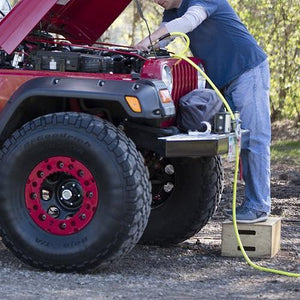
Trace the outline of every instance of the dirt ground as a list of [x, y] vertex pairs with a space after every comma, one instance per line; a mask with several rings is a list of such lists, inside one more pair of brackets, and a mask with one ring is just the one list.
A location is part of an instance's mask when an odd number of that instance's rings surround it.
[[[0, 241], [0, 299], [153, 299], [292, 299], [300, 299], [300, 278], [294, 278], [261, 272], [250, 267], [245, 263], [243, 258], [221, 257], [221, 225], [225, 218], [223, 214], [225, 208], [230, 207], [232, 195], [232, 165], [225, 162], [225, 189], [221, 204], [215, 215], [206, 227], [194, 237], [179, 245], [168, 248], [152, 247], [137, 245], [132, 252], [117, 263], [94, 274], [67, 274], [41, 271], [33, 269], [23, 264], [10, 253]], [[291, 164], [288, 160], [284, 162], [272, 161], [272, 216], [280, 216], [282, 220], [281, 250], [273, 259], [252, 259], [256, 263], [266, 267], [300, 273], [300, 165]], [[282, 133], [281, 125], [275, 124], [273, 132], [274, 138], [291, 138], [299, 140], [299, 131], [291, 130], [287, 133]], [[238, 190], [238, 202], [243, 198], [243, 186], [240, 182]]]

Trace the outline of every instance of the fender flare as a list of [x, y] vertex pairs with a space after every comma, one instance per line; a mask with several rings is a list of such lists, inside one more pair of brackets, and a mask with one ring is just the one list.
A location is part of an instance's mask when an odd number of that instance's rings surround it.
[[[65, 98], [69, 98], [90, 99], [102, 101], [112, 101], [120, 103], [124, 109], [128, 117], [140, 119], [153, 120], [161, 120], [165, 119], [161, 101], [160, 100], [158, 90], [163, 88], [163, 82], [159, 81], [145, 80], [130, 81], [122, 80], [107, 80], [84, 78], [58, 77], [39, 77], [29, 80], [16, 90], [0, 113], [0, 140], [3, 140], [2, 136], [9, 124], [18, 108], [29, 98], [38, 96], [42, 97]], [[142, 113], [136, 113], [131, 110], [125, 99], [125, 96], [134, 96], [139, 98], [142, 109]]]

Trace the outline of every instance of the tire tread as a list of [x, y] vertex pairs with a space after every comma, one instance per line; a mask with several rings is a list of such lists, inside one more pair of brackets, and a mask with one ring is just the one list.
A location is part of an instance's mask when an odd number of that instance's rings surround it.
[[[17, 143], [21, 139], [31, 132], [45, 129], [48, 125], [63, 126], [72, 126], [79, 130], [83, 130], [88, 134], [94, 136], [95, 140], [103, 141], [116, 159], [116, 163], [120, 166], [127, 183], [128, 198], [126, 201], [128, 209], [120, 230], [116, 234], [112, 242], [108, 244], [102, 252], [98, 253], [96, 257], [75, 263], [71, 265], [53, 265], [45, 263], [45, 261], [39, 261], [27, 255], [23, 250], [17, 248], [5, 229], [5, 224], [0, 223], [0, 233], [4, 243], [18, 258], [32, 266], [43, 269], [49, 270], [70, 272], [73, 271], [89, 271], [94, 270], [105, 264], [109, 263], [129, 252], [136, 244], [142, 235], [144, 230], [150, 213], [151, 191], [149, 180], [149, 173], [144, 165], [142, 157], [137, 150], [133, 142], [129, 139], [123, 133], [110, 123], [106, 121], [90, 115], [70, 112], [45, 115], [29, 122], [15, 132], [10, 138], [5, 141], [0, 153], [0, 162], [5, 159], [5, 154], [9, 152]], [[115, 251], [108, 261], [103, 262], [102, 258], [108, 251]], [[124, 240], [121, 246], [117, 248], [117, 244], [120, 240]], [[1, 182], [0, 185], [0, 194], [2, 199], [1, 190]]]

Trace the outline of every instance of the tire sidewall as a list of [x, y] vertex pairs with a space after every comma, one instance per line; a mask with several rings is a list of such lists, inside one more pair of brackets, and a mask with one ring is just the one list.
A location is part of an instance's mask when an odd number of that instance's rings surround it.
[[218, 168], [210, 169], [211, 165], [213, 168], [216, 157], [208, 157], [206, 158], [182, 158], [169, 160], [174, 167], [176, 175], [174, 189], [166, 201], [159, 206], [151, 210], [149, 220], [141, 241], [142, 243], [147, 244], [167, 245], [181, 242], [192, 236], [202, 228], [208, 221], [215, 210], [221, 195], [222, 189], [218, 186], [220, 183], [219, 177], [223, 176], [219, 172]]
[[[78, 252], [86, 256], [86, 260], [97, 259], [100, 255], [102, 261], [115, 254], [124, 242], [126, 235], [129, 231], [130, 217], [126, 223], [127, 198], [126, 183], [121, 165], [116, 162], [116, 157], [106, 142], [97, 140], [91, 135], [80, 129], [74, 129], [70, 126], [63, 128], [51, 124], [46, 130], [40, 129], [31, 130], [30, 134], [26, 134], [15, 143], [6, 154], [2, 154], [2, 162], [0, 166], [1, 177], [6, 179], [2, 180], [0, 195], [1, 199], [1, 227], [5, 229], [6, 241], [13, 240], [13, 247], [17, 255], [21, 251], [23, 256], [29, 255], [37, 261], [47, 259], [49, 265], [54, 264], [72, 265], [78, 263]], [[28, 212], [24, 199], [25, 183], [32, 169], [42, 160], [58, 155], [69, 156], [83, 163], [90, 171], [94, 177], [97, 185], [99, 198], [98, 206], [93, 218], [87, 226], [77, 233], [65, 236], [52, 235], [41, 228], [33, 221]], [[113, 244], [113, 250], [109, 246]]]

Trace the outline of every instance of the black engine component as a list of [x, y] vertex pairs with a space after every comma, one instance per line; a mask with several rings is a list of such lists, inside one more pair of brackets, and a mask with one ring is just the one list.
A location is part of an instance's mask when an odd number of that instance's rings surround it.
[[80, 71], [85, 72], [89, 72], [96, 73], [100, 72], [101, 73], [106, 73], [113, 72], [114, 70], [114, 66], [112, 58], [108, 56], [104, 56], [104, 57], [96, 55], [86, 54], [81, 54], [80, 59]]
[[13, 68], [11, 64], [12, 57], [5, 52], [6, 51], [0, 50], [0, 69], [11, 69]]
[[80, 53], [65, 52], [47, 51], [38, 51], [33, 55], [32, 56], [32, 60], [33, 68], [36, 70], [43, 70], [60, 71], [64, 72], [65, 71], [79, 71], [79, 63]]
[[132, 55], [129, 53], [124, 55], [111, 51], [90, 51], [86, 53], [82, 51], [48, 51], [38, 50], [30, 55], [30, 66], [36, 70], [64, 71], [77, 72], [100, 73], [108, 73], [129, 74], [133, 72], [139, 72], [143, 64], [143, 61], [137, 57]]
[[2, 69], [5, 65], [6, 61], [6, 53], [4, 51], [0, 51], [0, 66]]

